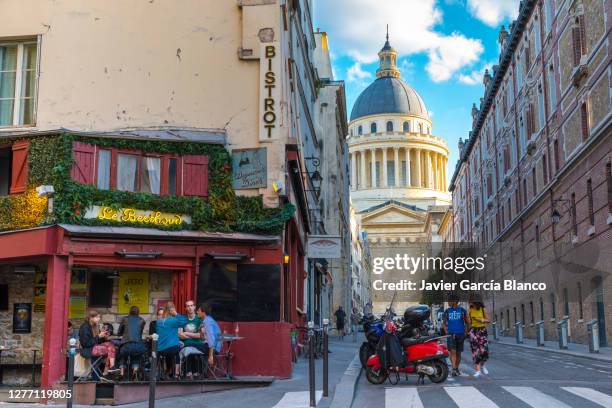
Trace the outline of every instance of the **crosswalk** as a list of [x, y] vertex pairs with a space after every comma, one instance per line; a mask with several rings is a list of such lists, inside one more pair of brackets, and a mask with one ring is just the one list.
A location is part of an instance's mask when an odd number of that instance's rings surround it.
[[[541, 391], [533, 387], [517, 386], [506, 386], [500, 387], [502, 395], [496, 397], [484, 395], [490, 393], [491, 387], [485, 391], [473, 386], [461, 386], [446, 386], [434, 389], [429, 389], [414, 387], [389, 387], [385, 389], [385, 408], [394, 408], [398, 407], [407, 408], [447, 407], [470, 408], [502, 408], [510, 406], [527, 406], [535, 408], [562, 408], [583, 407], [590, 402], [590, 406], [599, 406], [607, 408], [612, 408], [612, 396], [594, 389], [586, 387], [559, 387], [557, 392], [553, 395]], [[431, 403], [434, 397], [432, 391], [436, 393], [435, 403]], [[581, 402], [579, 406], [575, 397], [579, 397]], [[445, 402], [436, 397], [442, 397]]]

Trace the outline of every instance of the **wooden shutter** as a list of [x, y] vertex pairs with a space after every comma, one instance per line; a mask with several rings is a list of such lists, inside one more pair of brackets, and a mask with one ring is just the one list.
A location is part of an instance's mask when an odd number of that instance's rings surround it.
[[204, 156], [186, 155], [188, 156], [183, 156], [183, 195], [190, 196], [208, 197], [208, 157]]
[[582, 42], [581, 38], [580, 27], [574, 26], [572, 29], [572, 38], [573, 54], [574, 66], [579, 65], [582, 53]]
[[12, 172], [10, 194], [16, 194], [24, 192], [26, 188], [28, 176], [28, 165], [29, 141], [20, 141], [12, 144]]
[[94, 167], [95, 159], [95, 145], [81, 142], [73, 142], [72, 151], [74, 162], [71, 171], [71, 176], [73, 180], [83, 184], [94, 184], [95, 166]]

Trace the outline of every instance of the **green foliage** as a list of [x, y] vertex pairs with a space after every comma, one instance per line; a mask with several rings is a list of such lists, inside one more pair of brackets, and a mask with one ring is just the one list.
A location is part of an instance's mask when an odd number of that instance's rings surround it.
[[[127, 225], [171, 230], [186, 229], [205, 231], [277, 234], [281, 232], [286, 221], [290, 219], [296, 209], [289, 204], [282, 208], [264, 208], [261, 197], [236, 197], [232, 184], [230, 156], [223, 146], [191, 142], [151, 141], [63, 135], [39, 137], [30, 139], [28, 186], [33, 187], [44, 184], [52, 184], [55, 189], [54, 220], [40, 219], [40, 224], [48, 222], [88, 225]], [[95, 186], [79, 184], [71, 179], [70, 172], [73, 164], [72, 144], [75, 140], [96, 144], [103, 147], [138, 150], [151, 153], [186, 155], [206, 155], [209, 159], [209, 198], [161, 196], [147, 193], [133, 193], [114, 190], [99, 190]], [[117, 222], [84, 218], [86, 209], [93, 205], [108, 206], [114, 208], [131, 208], [191, 215], [192, 224], [166, 226]], [[0, 229], [14, 229], [10, 222], [11, 207], [10, 198], [0, 198]]]

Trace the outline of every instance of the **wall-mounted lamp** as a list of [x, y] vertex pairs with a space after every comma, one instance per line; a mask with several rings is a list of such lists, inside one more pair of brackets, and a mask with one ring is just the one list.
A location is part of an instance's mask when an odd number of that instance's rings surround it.
[[288, 255], [284, 255], [284, 260], [283, 258], [284, 264], [288, 264], [290, 260], [290, 256]]
[[237, 252], [235, 253], [218, 253], [210, 252], [212, 253], [207, 253], [205, 254], [215, 260], [236, 261], [240, 261], [246, 258], [249, 258], [249, 255], [247, 254]]
[[115, 255], [128, 259], [153, 259], [161, 257], [164, 254], [161, 252], [155, 252], [151, 251], [145, 252], [129, 252], [125, 250], [115, 251]]
[[570, 211], [569, 200], [560, 198], [553, 201], [552, 204], [551, 220], [554, 225], [558, 224], [562, 218], [562, 214], [557, 210], [556, 205], [558, 203], [562, 204], [567, 207], [566, 208], [568, 212]]

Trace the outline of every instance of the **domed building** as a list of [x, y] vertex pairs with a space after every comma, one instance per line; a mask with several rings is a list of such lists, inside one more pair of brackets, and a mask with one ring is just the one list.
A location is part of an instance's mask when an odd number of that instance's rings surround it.
[[[356, 213], [353, 221], [367, 234], [372, 258], [392, 256], [397, 253], [413, 253], [419, 257], [422, 248], [432, 249], [431, 242], [439, 242], [444, 228], [449, 225], [451, 196], [447, 189], [447, 167], [449, 150], [446, 141], [432, 134], [433, 123], [423, 100], [415, 89], [402, 80], [400, 71], [397, 66], [397, 51], [391, 46], [387, 34], [387, 40], [378, 55], [380, 60], [376, 80], [365, 89], [356, 100], [350, 117], [348, 141], [350, 157], [351, 189], [351, 204]], [[389, 304], [388, 293], [372, 291], [374, 311], [381, 314]], [[400, 308], [419, 300], [402, 296], [394, 301], [396, 307]], [[380, 275], [371, 275], [371, 282], [380, 279]]]

